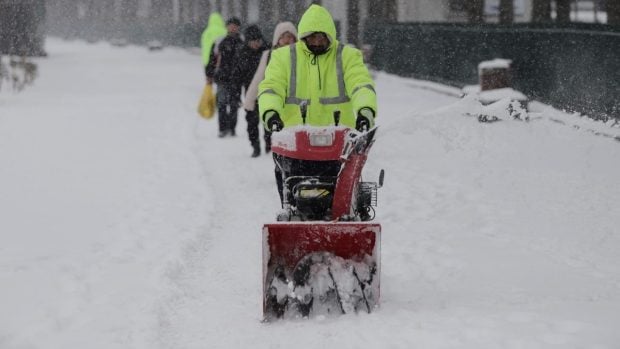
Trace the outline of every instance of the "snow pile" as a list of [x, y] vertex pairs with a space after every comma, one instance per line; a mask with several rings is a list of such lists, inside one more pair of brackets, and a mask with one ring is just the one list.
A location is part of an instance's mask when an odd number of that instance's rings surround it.
[[479, 100], [483, 104], [487, 105], [498, 101], [502, 99], [508, 99], [525, 103], [527, 103], [528, 99], [524, 94], [512, 88], [503, 88], [481, 91], [480, 89], [480, 85], [467, 85], [462, 90], [464, 94], [468, 95], [472, 95]]
[[537, 118], [544, 118], [556, 123], [574, 128], [576, 130], [587, 132], [595, 135], [613, 139], [620, 142], [620, 119], [615, 119], [611, 118], [607, 120], [592, 119], [586, 115], [583, 115], [579, 113], [571, 113], [557, 109], [539, 102], [533, 102], [529, 104], [531, 110], [531, 114]]
[[479, 92], [478, 95], [479, 100], [484, 104], [489, 104], [504, 99], [509, 99], [513, 101], [527, 102], [528, 98], [522, 93], [511, 88], [501, 88], [497, 89], [489, 90]]
[[32, 59], [25, 57], [20, 58], [14, 57], [5, 57], [0, 54], [0, 93], [8, 93], [9, 87], [12, 93], [23, 91], [22, 90], [26, 87], [32, 84], [36, 79], [38, 75], [38, 68], [36, 63], [32, 61]]
[[436, 115], [452, 115], [456, 114], [465, 116], [474, 117], [480, 122], [484, 122], [489, 123], [499, 121], [519, 120], [520, 121], [529, 121], [529, 115], [523, 104], [510, 98], [505, 98], [488, 105], [483, 104], [475, 95], [467, 95], [460, 100], [452, 104], [431, 112]]
[[369, 258], [363, 262], [348, 260], [323, 252], [306, 256], [299, 263], [294, 273], [294, 281], [287, 282], [286, 291], [281, 280], [275, 277], [272, 283], [274, 291], [278, 292], [276, 298], [280, 304], [285, 303], [281, 292], [285, 291], [288, 299], [288, 303], [283, 318], [288, 319], [294, 319], [302, 317], [321, 317], [364, 312], [369, 313], [376, 308], [378, 296], [378, 279], [376, 273], [376, 262]]

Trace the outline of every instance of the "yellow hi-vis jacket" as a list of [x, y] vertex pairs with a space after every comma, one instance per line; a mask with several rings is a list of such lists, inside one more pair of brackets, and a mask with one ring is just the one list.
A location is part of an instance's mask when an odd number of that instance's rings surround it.
[[223, 37], [227, 34], [227, 30], [222, 16], [218, 13], [215, 12], [210, 15], [206, 29], [203, 32], [201, 36], [201, 45], [203, 66], [207, 66], [209, 62], [212, 49], [214, 44], [218, 38]]
[[340, 111], [340, 125], [355, 127], [357, 111], [365, 107], [371, 108], [377, 116], [376, 95], [373, 82], [364, 62], [360, 51], [352, 47], [340, 44], [336, 39], [336, 29], [333, 19], [326, 9], [318, 5], [311, 5], [302, 17], [298, 26], [299, 37], [302, 38], [315, 32], [323, 32], [327, 34], [330, 44], [328, 51], [321, 55], [314, 55], [301, 39], [295, 44], [274, 50], [265, 72], [265, 77], [259, 86], [259, 112], [264, 123], [265, 112], [272, 110], [278, 112], [286, 128], [302, 124], [300, 104], [307, 102], [306, 124], [314, 126], [326, 126], [334, 124], [334, 111]]

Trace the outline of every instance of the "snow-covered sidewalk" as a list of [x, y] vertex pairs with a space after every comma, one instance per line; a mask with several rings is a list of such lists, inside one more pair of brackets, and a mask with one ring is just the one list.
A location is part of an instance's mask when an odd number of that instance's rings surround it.
[[382, 307], [373, 314], [261, 324], [261, 225], [272, 220], [278, 207], [271, 157], [252, 158], [241, 111], [236, 138], [217, 139], [216, 120], [201, 120], [194, 111], [203, 81], [199, 56], [176, 48], [153, 53], [138, 47], [123, 48], [50, 39], [48, 43], [49, 58], [39, 60], [39, 78], [21, 94], [0, 93], [0, 335], [0, 348], [315, 348], [616, 348], [620, 343], [620, 204], [620, 143], [613, 138], [619, 129], [536, 105], [530, 122], [507, 120], [486, 125], [466, 115], [478, 109], [473, 100], [461, 100], [426, 83], [377, 73], [380, 133], [366, 170], [367, 177], [376, 177], [381, 167], [386, 170], [386, 186], [380, 190], [377, 220], [383, 225], [382, 258]]

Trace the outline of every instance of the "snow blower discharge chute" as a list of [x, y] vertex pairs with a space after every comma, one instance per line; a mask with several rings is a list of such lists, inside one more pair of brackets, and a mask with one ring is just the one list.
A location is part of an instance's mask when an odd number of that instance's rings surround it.
[[[364, 133], [341, 126], [320, 127], [298, 126], [273, 133], [272, 150], [276, 156], [276, 162], [283, 174], [283, 209], [277, 216], [277, 222], [265, 224], [263, 230], [263, 311], [264, 322], [280, 318], [293, 318], [363, 312], [371, 313], [378, 305], [379, 299], [381, 225], [369, 222], [374, 218], [374, 207], [377, 202], [377, 189], [383, 185], [383, 169], [379, 177], [379, 183], [361, 181], [362, 169], [374, 140], [376, 127]], [[291, 162], [317, 162], [330, 161], [336, 164], [335, 175], [290, 173]]]

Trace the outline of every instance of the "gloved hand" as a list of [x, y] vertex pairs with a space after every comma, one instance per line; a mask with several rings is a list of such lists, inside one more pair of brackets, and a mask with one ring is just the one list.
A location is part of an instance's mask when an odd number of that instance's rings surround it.
[[365, 131], [369, 130], [374, 127], [374, 112], [371, 108], [365, 107], [358, 111], [356, 122], [356, 129], [361, 132], [361, 131]]
[[269, 110], [264, 113], [263, 118], [267, 130], [271, 132], [277, 132], [283, 129], [284, 125], [279, 115], [276, 111], [272, 110]]

